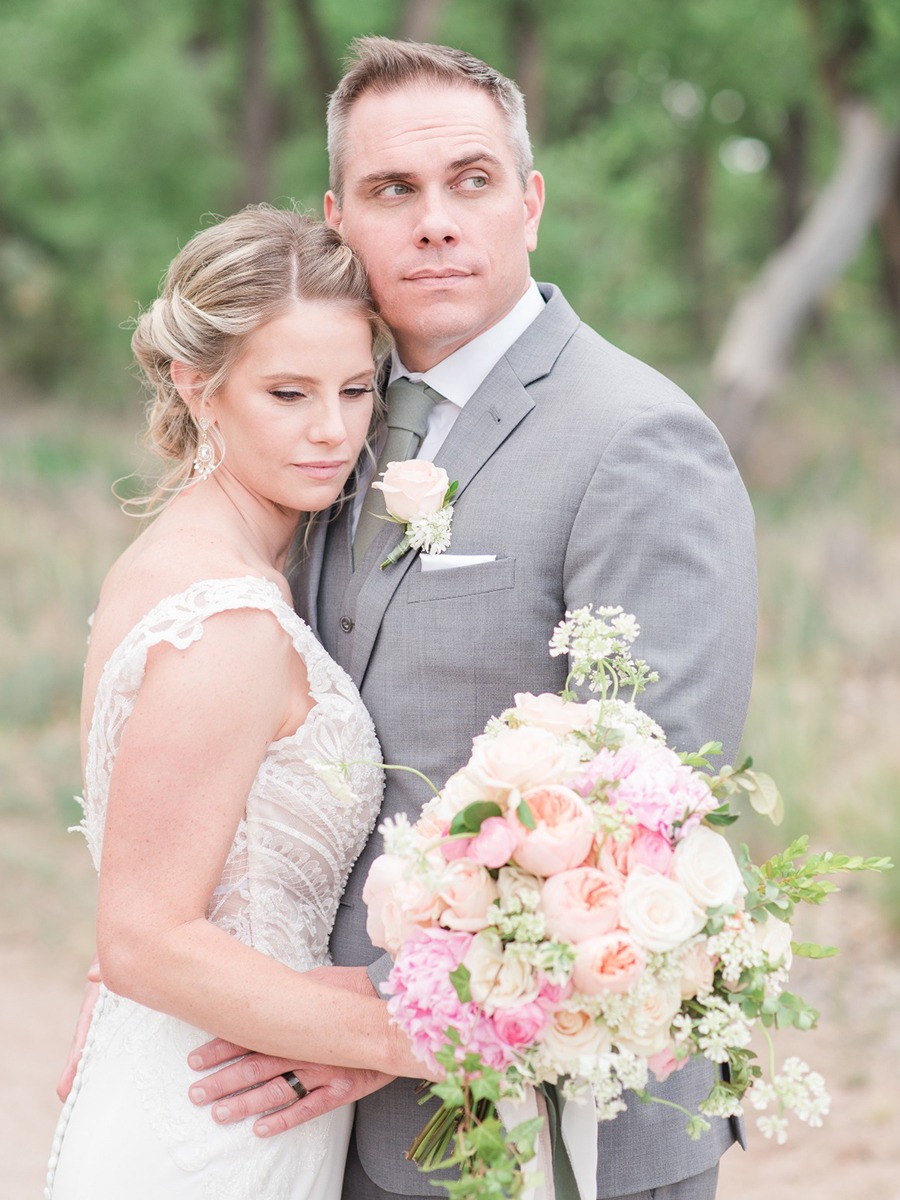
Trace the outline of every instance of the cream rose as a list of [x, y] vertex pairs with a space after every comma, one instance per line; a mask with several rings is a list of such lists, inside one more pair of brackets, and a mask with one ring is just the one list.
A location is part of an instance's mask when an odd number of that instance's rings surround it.
[[600, 704], [596, 700], [583, 703], [565, 700], [557, 694], [544, 693], [537, 695], [530, 693], [515, 693], [515, 708], [511, 711], [518, 724], [543, 728], [558, 736], [564, 736], [576, 731], [588, 731], [596, 726], [600, 712]]
[[615, 1040], [620, 1047], [641, 1056], [649, 1057], [661, 1053], [669, 1043], [671, 1023], [681, 1006], [680, 988], [676, 980], [661, 984], [647, 979], [625, 1018], [620, 1024]]
[[545, 881], [541, 896], [541, 909], [544, 914], [548, 932], [558, 940], [575, 944], [609, 932], [616, 927], [619, 919], [619, 893], [617, 885], [598, 868], [580, 867], [551, 876]]
[[500, 937], [492, 931], [477, 932], [463, 962], [470, 972], [470, 987], [472, 999], [483, 1007], [488, 1015], [498, 1008], [518, 1007], [536, 1000], [540, 990], [533, 969], [516, 955], [505, 953]]
[[520, 822], [515, 812], [510, 812], [510, 821], [517, 830], [518, 840], [514, 855], [516, 865], [539, 876], [547, 876], [574, 868], [584, 862], [593, 844], [593, 832], [591, 815], [582, 798], [570, 788], [559, 785], [547, 785], [522, 792], [522, 801], [528, 806], [536, 826], [533, 830]]
[[419, 517], [428, 516], [438, 512], [442, 507], [449, 484], [449, 478], [446, 471], [425, 460], [412, 459], [389, 463], [383, 475], [383, 481], [372, 483], [373, 487], [382, 491], [387, 511], [401, 522], [409, 522]]
[[539, 907], [541, 891], [538, 881], [533, 875], [514, 866], [507, 866], [499, 870], [497, 882], [501, 906], [505, 911], [512, 912], [518, 911], [533, 912]]
[[441, 875], [437, 891], [440, 908], [438, 922], [445, 928], [458, 931], [475, 932], [484, 928], [489, 923], [487, 911], [498, 895], [497, 886], [486, 868], [468, 859], [458, 859], [448, 864]]
[[362, 893], [367, 909], [367, 931], [373, 945], [384, 948], [395, 958], [404, 943], [419, 926], [429, 926], [436, 923], [439, 909], [437, 898], [417, 881], [409, 878], [407, 864], [401, 857], [394, 855], [382, 855], [375, 859], [370, 868]]
[[739, 868], [730, 845], [724, 837], [708, 827], [700, 825], [680, 841], [676, 849], [671, 872], [673, 878], [682, 885], [696, 903], [704, 910], [736, 902], [746, 890]]
[[495, 735], [480, 735], [474, 739], [472, 756], [464, 771], [468, 779], [482, 790], [483, 795], [498, 799], [505, 797], [512, 791], [522, 791], [559, 780], [577, 768], [578, 761], [577, 752], [574, 748], [560, 744], [557, 738], [546, 730], [538, 728], [523, 727], [516, 729], [505, 729]]
[[621, 930], [615, 930], [610, 933], [583, 941], [576, 946], [576, 959], [572, 978], [577, 990], [587, 995], [595, 995], [602, 992], [625, 993], [642, 973], [646, 960], [644, 954], [633, 938]]
[[680, 983], [682, 999], [707, 996], [712, 990], [716, 965], [702, 943], [694, 943], [680, 959], [682, 971]]
[[662, 952], [673, 949], [701, 930], [706, 922], [706, 914], [695, 903], [681, 884], [639, 864], [628, 876], [620, 899], [620, 919], [623, 926], [630, 931], [640, 945], [648, 951]]
[[540, 1039], [547, 1056], [561, 1071], [565, 1071], [568, 1065], [573, 1064], [584, 1058], [594, 1060], [600, 1055], [609, 1052], [612, 1044], [610, 1034], [605, 1024], [593, 1020], [589, 1013], [579, 1008], [563, 1008], [552, 1013]]

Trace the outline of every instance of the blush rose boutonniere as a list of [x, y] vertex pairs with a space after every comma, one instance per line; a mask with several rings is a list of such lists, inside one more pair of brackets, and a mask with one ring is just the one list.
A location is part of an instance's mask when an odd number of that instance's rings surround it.
[[437, 554], [446, 550], [450, 543], [452, 508], [459, 482], [450, 483], [446, 470], [424, 460], [412, 459], [389, 463], [382, 475], [382, 481], [373, 483], [373, 487], [382, 491], [387, 512], [386, 519], [405, 527], [403, 538], [381, 564], [381, 570], [396, 562], [411, 549]]

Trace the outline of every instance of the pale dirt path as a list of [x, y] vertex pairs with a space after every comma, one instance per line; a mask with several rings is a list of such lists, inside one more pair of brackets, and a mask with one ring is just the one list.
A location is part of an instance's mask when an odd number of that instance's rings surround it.
[[[900, 953], [867, 906], [849, 895], [829, 905], [827, 930], [804, 930], [804, 936], [835, 940], [846, 949], [840, 960], [822, 964], [800, 964], [793, 987], [823, 1010], [822, 1028], [811, 1035], [780, 1036], [778, 1058], [797, 1053], [825, 1075], [832, 1095], [832, 1110], [822, 1130], [796, 1126], [787, 1145], [776, 1147], [751, 1130], [749, 1152], [734, 1147], [723, 1160], [718, 1200], [796, 1200], [808, 1196], [818, 1200], [900, 1200], [900, 1111], [896, 1102], [900, 1055]], [[0, 1079], [0, 1200], [41, 1200], [47, 1154], [60, 1106], [53, 1091], [81, 998], [81, 974], [75, 963], [13, 941], [0, 942], [0, 1024], [5, 1052]]]

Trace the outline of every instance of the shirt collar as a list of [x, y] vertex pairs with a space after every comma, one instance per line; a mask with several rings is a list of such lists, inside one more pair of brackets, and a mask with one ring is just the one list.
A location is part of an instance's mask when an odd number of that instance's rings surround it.
[[424, 373], [410, 372], [404, 367], [395, 349], [392, 353], [390, 381], [405, 375], [413, 380], [422, 380], [445, 398], [461, 409], [468, 401], [499, 360], [516, 341], [543, 309], [545, 302], [535, 281], [531, 279], [524, 295], [505, 317]]

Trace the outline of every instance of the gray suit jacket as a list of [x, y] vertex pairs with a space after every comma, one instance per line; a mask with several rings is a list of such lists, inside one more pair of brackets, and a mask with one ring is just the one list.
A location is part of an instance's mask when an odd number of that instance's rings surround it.
[[[615, 348], [582, 323], [556, 288], [544, 286], [545, 310], [500, 360], [462, 412], [435, 460], [458, 482], [450, 554], [496, 554], [494, 562], [424, 574], [414, 552], [382, 572], [377, 566], [399, 537], [398, 526], [385, 525], [354, 573], [350, 569], [348, 511], [315, 536], [296, 580], [297, 604], [331, 653], [353, 676], [373, 716], [387, 762], [418, 767], [439, 786], [468, 759], [472, 737], [520, 691], [560, 691], [566, 663], [546, 653], [549, 636], [566, 609], [587, 604], [619, 605], [636, 615], [643, 630], [635, 649], [661, 677], [643, 696], [643, 706], [661, 723], [675, 749], [695, 749], [711, 738], [724, 743], [726, 763], [736, 756], [749, 697], [757, 625], [753, 515], [744, 487], [721, 436], [693, 402], [669, 380]], [[600, 1128], [599, 1197], [623, 1196], [691, 1176], [712, 1165], [736, 1135], [723, 1120], [697, 1144], [686, 1139], [683, 1116], [668, 1107], [633, 1102], [628, 1112]], [[402, 1155], [426, 1117], [409, 1081], [401, 1080], [358, 1104], [355, 1129], [360, 1163], [381, 1189], [403, 1195], [426, 1195], [434, 1189]], [[372, 964], [381, 955], [366, 938], [362, 885], [382, 840], [374, 835], [351, 874], [331, 941], [338, 964]], [[404, 811], [414, 817], [428, 793], [410, 773], [388, 772], [382, 817]], [[690, 1108], [705, 1095], [711, 1081], [707, 1064], [690, 1064], [659, 1090]], [[376, 964], [369, 973], [383, 977], [389, 964]]]

